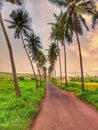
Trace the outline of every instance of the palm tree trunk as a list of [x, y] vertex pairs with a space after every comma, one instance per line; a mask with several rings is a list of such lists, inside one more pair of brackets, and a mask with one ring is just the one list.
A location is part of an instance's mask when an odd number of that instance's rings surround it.
[[56, 78], [56, 69], [54, 64], [54, 70], [55, 80]]
[[84, 92], [84, 80], [83, 67], [82, 56], [81, 52], [81, 48], [79, 39], [77, 29], [77, 15], [78, 14], [74, 13], [74, 20], [75, 22], [74, 27], [77, 40], [79, 52], [80, 60], [80, 66], [81, 72], [81, 76], [82, 82], [81, 80], [82, 84], [82, 92]]
[[16, 95], [16, 97], [19, 97], [21, 95], [18, 83], [16, 71], [14, 59], [13, 54], [12, 48], [10, 42], [10, 41], [7, 34], [4, 24], [2, 18], [1, 11], [0, 14], [0, 20], [1, 24], [4, 34], [8, 48], [10, 57], [11, 64], [12, 68], [13, 76], [14, 83]]
[[44, 73], [45, 83], [47, 83], [46, 72]]
[[39, 75], [40, 79], [40, 85], [42, 83], [42, 79], [40, 69], [38, 64], [36, 60], [36, 63], [38, 70]]
[[[61, 57], [59, 52], [59, 60], [60, 72], [60, 80], [62, 86], [62, 75], [61, 62]], [[59, 47], [58, 43], [58, 39], [57, 42], [58, 47]]]
[[65, 84], [67, 87], [67, 67], [66, 56], [66, 52], [65, 41], [63, 41], [64, 47], [64, 55], [65, 61], [64, 59], [65, 63], [64, 66], [65, 64]]
[[34, 67], [31, 60], [27, 50], [25, 45], [22, 33], [21, 31], [21, 37], [23, 44], [24, 47], [29, 60], [32, 68], [33, 72], [36, 82], [36, 86], [38, 89], [38, 82], [34, 68]]
[[80, 60], [80, 65], [81, 73], [82, 85], [82, 92], [84, 92], [84, 81], [83, 68], [82, 56], [81, 52], [81, 48], [79, 39], [77, 31], [75, 31], [77, 40], [79, 52]]
[[56, 84], [56, 69], [54, 64], [54, 72], [55, 82]]

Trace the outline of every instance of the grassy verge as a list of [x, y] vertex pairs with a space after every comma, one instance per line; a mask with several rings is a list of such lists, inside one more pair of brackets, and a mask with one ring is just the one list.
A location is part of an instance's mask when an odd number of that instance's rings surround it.
[[74, 92], [76, 95], [78, 97], [84, 101], [85, 101], [90, 104], [93, 105], [98, 111], [98, 83], [85, 83], [85, 92], [82, 93], [81, 90], [81, 83], [77, 82], [73, 83], [75, 82], [69, 82], [67, 87], [66, 88], [64, 84], [62, 85], [61, 86], [58, 82], [57, 85], [58, 86], [63, 89], [71, 92]]
[[36, 89], [34, 81], [19, 81], [19, 84], [21, 91], [22, 96], [18, 98], [15, 97], [15, 94], [13, 82], [12, 80], [4, 81], [6, 80], [0, 80], [0, 130], [26, 130], [28, 129], [28, 125], [31, 121], [31, 120], [35, 118], [38, 112], [40, 103], [44, 95], [45, 89], [45, 84], [41, 85], [38, 89]]

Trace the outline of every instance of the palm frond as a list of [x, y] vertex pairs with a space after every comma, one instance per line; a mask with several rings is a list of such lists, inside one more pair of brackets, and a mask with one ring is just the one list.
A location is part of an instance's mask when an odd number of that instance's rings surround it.
[[21, 5], [22, 4], [24, 0], [6, 0], [6, 2], [9, 2], [13, 4]]
[[95, 28], [95, 25], [98, 24], [98, 12], [97, 12], [93, 15], [92, 20], [92, 27]]
[[49, 0], [51, 3], [57, 5], [59, 7], [66, 7], [67, 6], [67, 2], [64, 0]]
[[89, 30], [89, 29], [84, 18], [80, 15], [79, 16], [80, 20], [83, 24], [87, 30], [88, 32]]

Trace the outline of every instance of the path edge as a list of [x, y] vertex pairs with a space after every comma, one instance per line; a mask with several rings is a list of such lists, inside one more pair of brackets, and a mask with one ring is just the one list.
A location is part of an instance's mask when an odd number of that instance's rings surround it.
[[48, 83], [46, 83], [45, 87], [45, 91], [43, 97], [39, 106], [39, 108], [38, 112], [34, 118], [35, 119], [32, 119], [28, 126], [28, 129], [26, 130], [31, 130], [33, 127], [37, 118], [39, 114], [42, 109], [43, 104], [46, 96], [46, 91]]

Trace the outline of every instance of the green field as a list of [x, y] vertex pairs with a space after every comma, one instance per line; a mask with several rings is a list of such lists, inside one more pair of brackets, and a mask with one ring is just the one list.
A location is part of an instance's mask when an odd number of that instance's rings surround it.
[[[8, 73], [0, 73], [0, 130], [28, 130], [30, 125], [30, 123], [36, 116], [39, 110], [39, 107], [42, 100], [44, 96], [45, 90], [45, 85], [44, 81], [42, 85], [39, 85], [39, 87], [37, 90], [34, 78], [32, 74], [18, 74], [18, 80], [21, 92], [21, 97], [17, 98], [16, 99], [15, 93], [13, 81], [12, 76], [12, 74]], [[93, 82], [89, 82], [89, 79], [88, 82], [85, 82], [85, 91], [83, 94], [81, 91], [81, 84], [78, 80], [78, 82], [74, 81], [76, 82], [71, 81], [69, 82], [67, 87], [66, 88], [63, 82], [63, 86], [59, 84], [61, 83], [57, 82], [57, 86], [61, 87], [63, 89], [68, 91], [73, 92], [81, 99], [91, 104], [97, 109], [98, 109], [98, 83], [94, 81]]]
[[92, 105], [97, 109], [98, 109], [98, 83], [94, 82], [93, 83], [91, 82], [85, 82], [85, 92], [82, 93], [81, 88], [81, 83], [79, 82], [69, 82], [67, 87], [66, 88], [64, 84], [62, 85], [59, 84], [61, 83], [57, 83], [57, 87], [58, 86], [63, 89], [71, 92], [74, 92], [77, 96], [78, 97], [83, 100]]
[[41, 84], [37, 90], [35, 86], [35, 81], [30, 79], [32, 75], [26, 74], [28, 75], [20, 75], [20, 74], [17, 76], [21, 76], [25, 77], [25, 80], [19, 80], [19, 84], [21, 92], [21, 97], [17, 98], [16, 99], [15, 92], [12, 77], [12, 75], [10, 74], [0, 73], [0, 130], [25, 130], [29, 129], [30, 122], [35, 118], [39, 110], [40, 103], [44, 96], [45, 88], [45, 83]]

